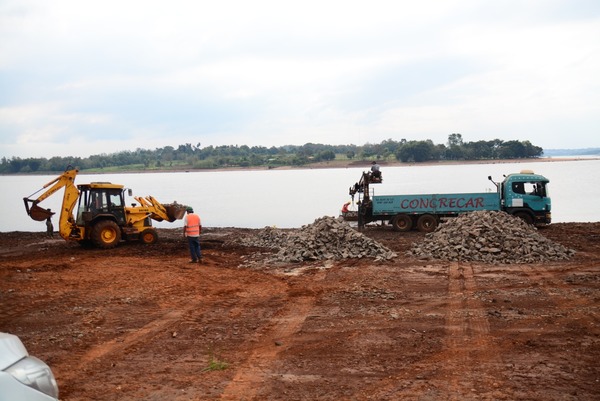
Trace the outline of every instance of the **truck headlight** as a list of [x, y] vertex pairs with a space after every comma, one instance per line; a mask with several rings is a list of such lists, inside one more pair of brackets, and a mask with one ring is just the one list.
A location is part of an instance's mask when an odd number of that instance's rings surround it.
[[5, 371], [9, 373], [20, 382], [26, 385], [50, 396], [58, 399], [58, 387], [54, 376], [49, 366], [39, 359], [35, 357], [30, 356], [20, 360], [16, 363], [5, 369]]

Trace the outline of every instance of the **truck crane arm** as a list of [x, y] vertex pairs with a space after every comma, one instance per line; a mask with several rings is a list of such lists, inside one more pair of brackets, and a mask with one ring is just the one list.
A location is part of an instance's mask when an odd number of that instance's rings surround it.
[[369, 184], [374, 183], [381, 183], [381, 180], [374, 179], [372, 173], [368, 172], [363, 172], [359, 181], [349, 188], [349, 194], [353, 200], [356, 193], [363, 193], [364, 197], [368, 199], [370, 195], [369, 192]]

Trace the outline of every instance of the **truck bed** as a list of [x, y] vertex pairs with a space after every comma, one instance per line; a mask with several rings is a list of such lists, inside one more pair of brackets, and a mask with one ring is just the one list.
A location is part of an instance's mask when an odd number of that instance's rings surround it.
[[400, 213], [413, 214], [456, 214], [466, 212], [481, 210], [499, 210], [500, 206], [499, 195], [494, 192], [487, 192], [483, 193], [430, 194], [398, 195], [372, 196], [373, 208], [373, 215], [395, 215]]

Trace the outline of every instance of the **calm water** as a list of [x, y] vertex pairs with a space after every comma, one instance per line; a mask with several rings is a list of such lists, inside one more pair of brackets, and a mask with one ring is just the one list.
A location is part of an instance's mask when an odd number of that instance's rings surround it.
[[[312, 223], [317, 218], [324, 216], [337, 216], [343, 203], [349, 199], [348, 188], [358, 181], [364, 168], [348, 168], [344, 169], [278, 170], [172, 173], [78, 175], [76, 182], [108, 181], [121, 184], [133, 189], [134, 195], [142, 196], [151, 195], [164, 203], [176, 202], [192, 205], [201, 216], [204, 227], [237, 227], [260, 228], [267, 226], [290, 228]], [[494, 191], [495, 187], [487, 178], [489, 174], [497, 181], [501, 181], [502, 175], [529, 169], [550, 178], [553, 222], [600, 222], [600, 159], [571, 161], [435, 166], [408, 166], [383, 168], [384, 184], [373, 186], [376, 195], [394, 194], [466, 192]], [[0, 193], [0, 231], [45, 231], [45, 223], [33, 221], [26, 214], [22, 198], [33, 194], [56, 176], [0, 176], [0, 182], [5, 190]], [[43, 207], [58, 211], [62, 197], [61, 191], [41, 203]], [[182, 221], [154, 223], [158, 227], [182, 227]], [[55, 216], [55, 228], [59, 219]]]

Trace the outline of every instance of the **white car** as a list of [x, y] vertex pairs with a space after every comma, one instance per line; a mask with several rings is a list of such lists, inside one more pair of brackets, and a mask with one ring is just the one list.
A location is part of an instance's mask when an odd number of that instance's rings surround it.
[[14, 335], [0, 332], [0, 401], [58, 401], [58, 387], [54, 376], [49, 366], [37, 358], [30, 356], [22, 343], [18, 337]]

